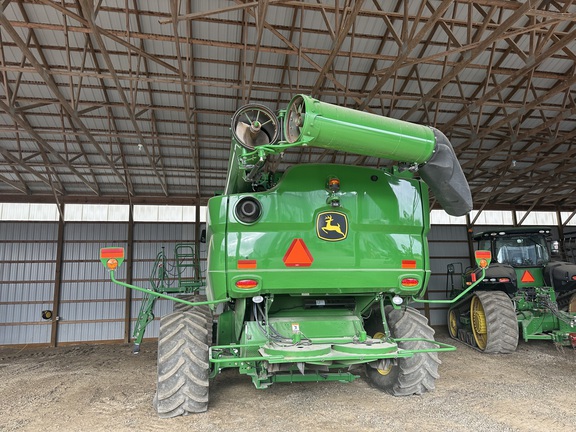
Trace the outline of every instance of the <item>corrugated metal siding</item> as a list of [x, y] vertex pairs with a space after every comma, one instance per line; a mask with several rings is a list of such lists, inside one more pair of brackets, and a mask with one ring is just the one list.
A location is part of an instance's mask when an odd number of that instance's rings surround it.
[[[431, 268], [431, 276], [427, 293], [429, 299], [437, 300], [446, 299], [449, 294], [446, 290], [448, 278], [447, 269], [447, 264], [458, 262], [462, 263], [462, 267], [465, 268], [470, 264], [469, 257], [466, 226], [448, 225], [433, 225], [428, 237], [429, 241], [430, 264]], [[439, 304], [430, 304], [428, 308], [429, 319], [431, 325], [445, 325], [446, 321], [447, 305]], [[454, 279], [455, 283], [460, 283], [460, 274], [455, 274]], [[424, 311], [424, 306], [419, 304], [418, 308]], [[460, 267], [456, 265], [456, 271], [458, 272]]]
[[42, 310], [51, 310], [53, 301], [58, 223], [38, 223], [0, 222], [0, 345], [36, 343], [50, 343], [51, 327], [50, 322], [42, 320], [41, 315]]
[[[107, 223], [69, 222], [65, 224], [62, 269], [61, 300], [59, 312], [58, 343], [67, 343], [124, 339], [126, 290], [110, 282], [98, 258], [100, 248], [106, 246], [127, 246], [128, 223]], [[41, 310], [52, 309], [56, 271], [58, 223], [0, 222], [0, 345], [42, 343], [50, 343], [51, 323], [41, 320]], [[193, 242], [195, 238], [195, 223], [134, 223], [134, 239], [133, 256], [126, 257], [133, 265], [133, 284], [145, 287], [149, 286], [148, 278], [158, 252], [164, 247], [169, 260], [173, 260], [175, 243]], [[466, 226], [460, 225], [433, 225], [429, 235], [429, 247], [432, 273], [428, 293], [430, 299], [446, 299], [447, 279], [447, 264], [461, 262], [464, 270], [469, 264]], [[146, 338], [157, 338], [159, 318], [172, 311], [172, 301], [158, 300], [155, 310], [156, 319], [147, 327]], [[431, 325], [445, 325], [447, 305], [416, 305], [428, 313]], [[134, 290], [131, 305], [131, 333], [140, 309], [142, 294]], [[206, 268], [206, 245], [200, 244], [201, 269], [204, 276]], [[118, 280], [125, 280], [128, 266], [124, 265], [117, 272]], [[460, 284], [460, 267], [457, 265], [453, 283]], [[476, 227], [475, 232], [491, 228], [487, 226]]]
[[[174, 248], [177, 243], [193, 242], [195, 238], [195, 223], [136, 223], [134, 229], [133, 285], [150, 288], [149, 279], [156, 257], [163, 247], [168, 260], [172, 260], [174, 256]], [[158, 336], [159, 328], [159, 318], [173, 311], [173, 301], [160, 299], [156, 301], [154, 312], [155, 320], [146, 327], [145, 338], [154, 338]], [[131, 327], [130, 331], [132, 336], [134, 327], [142, 302], [143, 292], [134, 291], [132, 299]], [[205, 255], [201, 254], [201, 259], [205, 264]]]
[[[107, 246], [118, 246], [127, 247], [128, 223], [82, 223], [70, 222], [65, 225], [64, 236], [64, 247], [62, 267], [61, 300], [59, 315], [58, 343], [88, 341], [123, 340], [124, 333], [125, 290], [110, 282], [106, 272], [99, 260], [100, 248]], [[118, 269], [117, 279], [125, 279], [126, 265]]]

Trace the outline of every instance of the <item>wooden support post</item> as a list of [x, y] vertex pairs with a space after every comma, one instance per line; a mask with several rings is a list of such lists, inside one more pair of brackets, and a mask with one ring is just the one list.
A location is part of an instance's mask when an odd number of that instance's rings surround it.
[[195, 277], [196, 279], [200, 279], [201, 270], [200, 259], [200, 241], [201, 233], [200, 210], [200, 197], [198, 196], [196, 201], [195, 212], [195, 260], [196, 264], [195, 271], [196, 272]]
[[[133, 208], [133, 204], [129, 203], [129, 217], [127, 229], [127, 241], [126, 258], [127, 256], [126, 265], [126, 280], [128, 284], [133, 284], [133, 264], [134, 260], [133, 256], [134, 244], [134, 227]], [[125, 297], [125, 306], [124, 329], [124, 342], [129, 344], [131, 337], [131, 322], [132, 300], [132, 289], [126, 288]]]
[[473, 236], [473, 224], [470, 218], [470, 214], [466, 214], [466, 229], [468, 246], [469, 258], [469, 265], [473, 267], [474, 265], [475, 267], [475, 256]]
[[60, 316], [60, 310], [61, 290], [63, 269], [64, 237], [65, 226], [64, 217], [64, 204], [59, 204], [59, 215], [57, 239], [56, 261], [55, 266], [54, 286], [52, 308], [53, 313], [52, 317], [50, 347], [56, 347], [58, 342], [58, 327]]

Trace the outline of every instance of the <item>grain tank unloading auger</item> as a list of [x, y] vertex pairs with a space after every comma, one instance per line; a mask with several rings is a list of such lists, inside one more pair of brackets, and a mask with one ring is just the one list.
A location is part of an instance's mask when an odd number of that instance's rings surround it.
[[[160, 416], [166, 417], [207, 410], [210, 379], [226, 368], [235, 368], [250, 377], [257, 388], [265, 388], [275, 382], [318, 381], [353, 381], [360, 366], [364, 367], [372, 384], [395, 395], [420, 394], [434, 388], [438, 373], [438, 352], [455, 350], [453, 346], [434, 341], [434, 333], [424, 317], [406, 303], [422, 300], [430, 275], [427, 236], [429, 228], [429, 185], [448, 214], [462, 215], [470, 211], [472, 202], [468, 186], [447, 137], [435, 129], [323, 103], [299, 94], [278, 116], [262, 105], [248, 105], [239, 109], [232, 119], [232, 150], [225, 193], [209, 200], [207, 218], [207, 258], [206, 300], [192, 303], [179, 299], [173, 299], [191, 307], [161, 318], [158, 357], [158, 383], [155, 404]], [[269, 171], [267, 157], [297, 146], [312, 146], [398, 161], [400, 166], [382, 170], [358, 166], [327, 164], [300, 164], [281, 173]], [[103, 249], [104, 263], [124, 258], [117, 249]], [[484, 267], [489, 260], [489, 251], [478, 259]], [[115, 280], [113, 270], [110, 278], [121, 285], [141, 289]], [[426, 183], [413, 177], [417, 169]]]

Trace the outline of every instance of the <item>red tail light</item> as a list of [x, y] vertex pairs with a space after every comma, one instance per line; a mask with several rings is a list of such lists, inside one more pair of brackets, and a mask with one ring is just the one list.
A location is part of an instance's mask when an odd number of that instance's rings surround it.
[[414, 278], [405, 278], [401, 280], [401, 285], [405, 287], [414, 287], [418, 285], [419, 283], [418, 279]]
[[251, 279], [243, 279], [235, 282], [236, 287], [240, 289], [252, 289], [257, 287], [258, 285], [258, 281]]

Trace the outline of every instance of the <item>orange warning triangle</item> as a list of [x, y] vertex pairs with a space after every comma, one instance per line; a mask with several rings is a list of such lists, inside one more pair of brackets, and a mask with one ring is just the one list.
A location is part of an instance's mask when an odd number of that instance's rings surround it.
[[310, 267], [313, 261], [313, 258], [303, 240], [298, 238], [293, 240], [284, 257], [283, 261], [287, 267]]
[[521, 282], [526, 283], [530, 283], [535, 282], [535, 280], [531, 273], [527, 270], [523, 273], [523, 274], [521, 278]]

